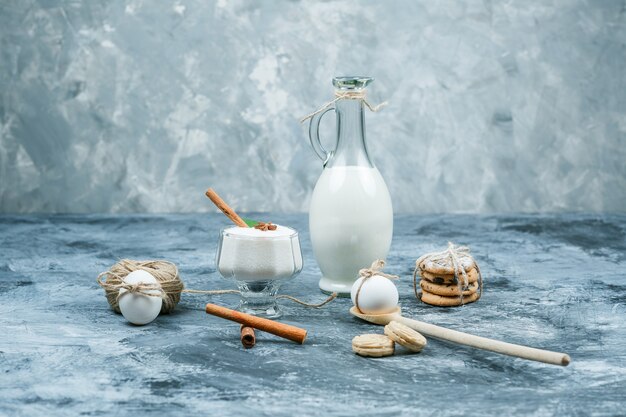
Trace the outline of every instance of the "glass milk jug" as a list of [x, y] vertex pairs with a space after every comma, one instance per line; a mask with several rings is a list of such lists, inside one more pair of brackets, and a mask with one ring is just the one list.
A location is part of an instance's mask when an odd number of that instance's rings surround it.
[[[365, 99], [366, 88], [374, 79], [366, 77], [337, 77], [332, 80], [335, 88], [335, 100], [313, 115], [310, 122], [309, 137], [314, 150], [324, 163], [324, 169], [315, 186], [310, 206], [309, 219], [310, 233], [314, 254], [322, 273], [319, 288], [326, 293], [336, 292], [342, 295], [349, 295], [352, 285], [357, 278], [359, 269], [369, 267], [374, 260], [387, 258], [393, 231], [393, 216], [391, 200], [386, 184], [372, 160], [368, 151], [365, 135], [364, 104], [371, 108]], [[332, 109], [336, 115], [336, 145], [333, 151], [326, 151], [320, 142], [318, 130], [322, 116]]]

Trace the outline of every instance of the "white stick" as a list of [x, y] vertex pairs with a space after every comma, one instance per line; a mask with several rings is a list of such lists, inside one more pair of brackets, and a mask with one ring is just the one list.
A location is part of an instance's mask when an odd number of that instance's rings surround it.
[[439, 339], [453, 342], [464, 345], [530, 360], [552, 364], [566, 366], [570, 363], [570, 358], [568, 354], [538, 349], [510, 343], [495, 340], [448, 329], [397, 315], [394, 320], [399, 321], [424, 335]]

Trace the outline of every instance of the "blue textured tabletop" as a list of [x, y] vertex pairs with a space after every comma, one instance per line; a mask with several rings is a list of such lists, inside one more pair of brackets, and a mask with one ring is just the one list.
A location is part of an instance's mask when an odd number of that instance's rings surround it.
[[[196, 289], [230, 288], [232, 284], [215, 273], [214, 260], [217, 232], [226, 220], [219, 214], [204, 215], [62, 216], [0, 216], [0, 415], [15, 416], [86, 415], [261, 415], [539, 415], [624, 415], [626, 411], [626, 215], [490, 216], [396, 216], [395, 233], [386, 271], [402, 276], [398, 283], [404, 315], [450, 328], [571, 354], [572, 362], [567, 368], [531, 362], [432, 340], [421, 354], [372, 359], [355, 356], [351, 350], [351, 338], [362, 333], [383, 331], [348, 315], [348, 299], [340, 299], [321, 309], [306, 309], [284, 301], [285, 321], [309, 329], [309, 339], [301, 346], [258, 331], [256, 347], [247, 351], [240, 346], [238, 325], [204, 314], [203, 307], [210, 297], [186, 294], [174, 312], [142, 327], [133, 326], [111, 311], [94, 278], [120, 258], [166, 259], [176, 263], [187, 286]], [[415, 259], [426, 252], [445, 247], [448, 240], [469, 245], [485, 276], [485, 293], [479, 302], [459, 308], [436, 308], [419, 303], [413, 295], [411, 277]], [[282, 292], [314, 301], [325, 298], [317, 289], [319, 274], [308, 239], [306, 215], [263, 216], [300, 229], [305, 261], [304, 273], [284, 286]], [[210, 301], [234, 308], [237, 295], [211, 296]]]

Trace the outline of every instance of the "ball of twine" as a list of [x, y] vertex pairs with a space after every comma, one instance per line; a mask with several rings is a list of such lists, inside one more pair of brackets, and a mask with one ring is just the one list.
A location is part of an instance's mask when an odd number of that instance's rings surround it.
[[[106, 297], [111, 307], [115, 312], [120, 313], [119, 305], [120, 289], [126, 289], [128, 293], [138, 293], [150, 296], [154, 296], [154, 289], [158, 289], [161, 293], [155, 296], [161, 296], [163, 301], [161, 309], [161, 313], [170, 313], [175, 307], [180, 300], [184, 285], [179, 276], [176, 265], [168, 261], [160, 260], [137, 261], [133, 260], [123, 259], [115, 264], [107, 271], [101, 273], [97, 279], [100, 286], [104, 288]], [[124, 279], [130, 272], [141, 270], [148, 272], [158, 281], [160, 288], [158, 288], [152, 284], [138, 284], [134, 285], [125, 283]]]

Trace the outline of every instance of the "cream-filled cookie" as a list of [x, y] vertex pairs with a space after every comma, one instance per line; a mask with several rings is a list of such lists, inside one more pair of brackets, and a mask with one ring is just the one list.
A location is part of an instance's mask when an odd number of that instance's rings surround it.
[[377, 334], [365, 334], [354, 337], [352, 340], [352, 350], [357, 354], [361, 356], [372, 357], [381, 357], [393, 355], [395, 349], [394, 342], [388, 336]]
[[384, 329], [384, 333], [393, 341], [413, 352], [419, 352], [427, 345], [427, 340], [420, 333], [397, 321], [391, 321]]

